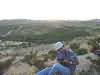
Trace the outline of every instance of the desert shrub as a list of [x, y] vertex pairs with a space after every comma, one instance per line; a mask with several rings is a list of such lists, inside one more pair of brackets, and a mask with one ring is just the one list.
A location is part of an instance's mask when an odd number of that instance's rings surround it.
[[91, 39], [88, 41], [88, 44], [92, 46], [92, 50], [99, 49], [100, 49], [100, 37], [95, 37], [97, 38]]
[[49, 58], [53, 60], [55, 59], [56, 55], [56, 51], [54, 50], [52, 50], [48, 52], [48, 58]]
[[74, 49], [78, 49], [80, 46], [80, 44], [78, 43], [72, 43], [71, 45], [70, 43], [70, 48], [74, 50]]
[[100, 57], [94, 60], [91, 60], [92, 63], [99, 66], [100, 68]]
[[77, 55], [83, 55], [88, 53], [88, 50], [84, 48], [81, 48], [74, 50], [75, 51]]
[[40, 56], [44, 58], [44, 61], [48, 61], [48, 55], [46, 54], [44, 55]]
[[30, 52], [30, 55], [26, 55], [23, 60], [23, 62], [25, 62], [29, 64], [30, 65], [34, 65], [38, 68], [41, 69], [45, 67], [44, 62], [46, 61], [43, 59], [44, 60], [40, 59], [42, 57], [37, 56], [37, 52], [34, 53]]
[[87, 56], [86, 59], [91, 60], [92, 60], [92, 57], [91, 56]]

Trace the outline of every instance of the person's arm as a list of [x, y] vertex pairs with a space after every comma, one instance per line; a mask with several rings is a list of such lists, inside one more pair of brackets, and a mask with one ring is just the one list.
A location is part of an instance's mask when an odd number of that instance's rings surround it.
[[73, 64], [72, 61], [70, 61], [66, 59], [64, 59], [64, 63], [66, 64], [70, 64], [68, 65]]
[[72, 64], [72, 61], [69, 61], [65, 59], [63, 60], [57, 60], [58, 63], [63, 64], [69, 65]]
[[73, 52], [72, 55], [75, 57], [73, 59], [75, 60], [72, 60], [72, 65], [79, 65], [79, 61], [77, 57], [76, 53]]
[[72, 62], [72, 65], [79, 65], [79, 61], [78, 60], [74, 62]]
[[57, 62], [63, 64], [71, 64], [69, 63], [71, 62], [66, 59], [65, 58], [62, 53], [58, 52], [57, 51], [56, 59], [57, 57]]
[[78, 65], [79, 63], [79, 61], [78, 60], [73, 62], [74, 61], [69, 61], [65, 59], [62, 61], [59, 62], [62, 63], [63, 63], [71, 65]]
[[62, 64], [63, 62], [64, 64], [64, 58], [62, 54], [63, 53], [57, 52], [56, 58], [57, 62]]

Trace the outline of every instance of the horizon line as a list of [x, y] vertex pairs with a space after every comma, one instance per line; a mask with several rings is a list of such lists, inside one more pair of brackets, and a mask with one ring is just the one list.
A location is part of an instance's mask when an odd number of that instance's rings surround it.
[[7, 20], [29, 20], [42, 21], [83, 21], [96, 20], [100, 20], [100, 18], [87, 19], [81, 20], [83, 19], [34, 19], [22, 18], [14, 18], [12, 19], [0, 19], [0, 21]]

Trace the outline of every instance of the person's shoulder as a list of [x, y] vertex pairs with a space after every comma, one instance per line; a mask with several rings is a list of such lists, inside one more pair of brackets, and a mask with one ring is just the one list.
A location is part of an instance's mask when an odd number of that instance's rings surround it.
[[75, 52], [70, 48], [66, 48], [66, 51], [71, 53]]
[[76, 54], [71, 48], [67, 48], [69, 49], [66, 49], [68, 53], [72, 55], [76, 55]]

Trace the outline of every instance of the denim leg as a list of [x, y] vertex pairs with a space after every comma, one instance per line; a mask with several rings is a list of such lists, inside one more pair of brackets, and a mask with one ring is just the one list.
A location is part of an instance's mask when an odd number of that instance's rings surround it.
[[48, 75], [49, 71], [50, 73], [51, 67], [48, 68], [46, 68], [36, 73], [36, 75]]
[[70, 71], [69, 68], [65, 67], [58, 63], [56, 63], [56, 65], [55, 63], [49, 72], [48, 75], [52, 75], [57, 72], [59, 72], [63, 75], [70, 75]]

